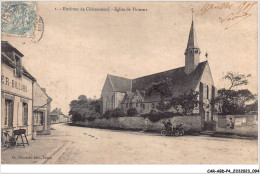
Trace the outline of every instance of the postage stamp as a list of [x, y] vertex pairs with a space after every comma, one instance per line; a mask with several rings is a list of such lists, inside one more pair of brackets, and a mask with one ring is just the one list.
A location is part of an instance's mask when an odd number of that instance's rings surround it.
[[35, 2], [15, 2], [5, 1], [7, 2], [2, 2], [1, 11], [1, 18], [2, 26], [1, 24], [2, 34], [8, 35], [21, 36], [30, 37], [34, 36], [35, 25], [36, 21], [37, 3]]

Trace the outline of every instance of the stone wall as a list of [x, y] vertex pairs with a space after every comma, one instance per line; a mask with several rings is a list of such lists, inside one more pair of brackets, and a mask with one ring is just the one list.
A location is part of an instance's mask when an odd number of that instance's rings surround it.
[[[214, 115], [214, 119], [216, 122], [216, 133], [234, 134], [238, 135], [249, 136], [257, 137], [258, 135], [258, 124], [257, 115], [226, 115], [224, 116]], [[234, 125], [233, 127], [229, 125], [230, 119], [231, 118]]]
[[[76, 122], [76, 125], [84, 126], [89, 127], [100, 128], [115, 129], [136, 130], [155, 131], [159, 132], [164, 128], [163, 121], [168, 121], [169, 119], [162, 119], [156, 122], [151, 122], [148, 118], [138, 117], [118, 117], [120, 118], [116, 118], [104, 119], [106, 118], [98, 119], [93, 120], [95, 121]], [[175, 126], [181, 124], [183, 124], [184, 128], [186, 132], [200, 132], [201, 130], [201, 117], [199, 116], [176, 116], [170, 119], [173, 124]]]

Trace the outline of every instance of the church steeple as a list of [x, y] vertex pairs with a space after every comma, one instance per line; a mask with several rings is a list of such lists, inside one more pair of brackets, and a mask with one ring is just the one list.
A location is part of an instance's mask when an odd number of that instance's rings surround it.
[[195, 30], [193, 18], [193, 9], [192, 11], [192, 21], [190, 30], [189, 37], [187, 45], [187, 47], [184, 54], [185, 54], [185, 70], [186, 74], [188, 74], [195, 70], [197, 66], [198, 65], [200, 60], [199, 61], [200, 50], [197, 43], [196, 33]]

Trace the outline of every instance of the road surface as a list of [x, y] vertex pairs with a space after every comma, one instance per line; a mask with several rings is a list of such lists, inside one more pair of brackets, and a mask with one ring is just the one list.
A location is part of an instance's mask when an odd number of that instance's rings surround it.
[[100, 129], [72, 126], [65, 124], [56, 124], [51, 127], [55, 129], [52, 135], [53, 137], [70, 143], [69, 147], [60, 155], [55, 162], [58, 164], [257, 164], [258, 152], [257, 140], [249, 140], [202, 136], [164, 137], [157, 134], [138, 132]]

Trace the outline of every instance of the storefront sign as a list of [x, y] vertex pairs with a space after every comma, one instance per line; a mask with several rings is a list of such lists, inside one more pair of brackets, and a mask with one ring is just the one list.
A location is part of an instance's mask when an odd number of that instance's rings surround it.
[[1, 77], [1, 81], [2, 85], [4, 85], [20, 90], [24, 92], [27, 92], [27, 86], [22, 84], [23, 83], [18, 82], [14, 80], [12, 80], [8, 77], [6, 77], [2, 75]]

